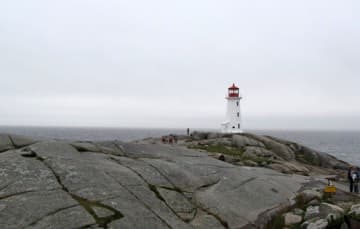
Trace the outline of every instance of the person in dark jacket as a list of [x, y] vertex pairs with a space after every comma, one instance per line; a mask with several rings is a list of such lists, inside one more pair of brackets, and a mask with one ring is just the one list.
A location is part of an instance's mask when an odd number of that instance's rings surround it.
[[354, 184], [352, 180], [351, 174], [353, 170], [353, 166], [350, 166], [348, 170], [348, 174], [349, 186], [350, 184], [349, 189], [349, 191], [352, 192], [354, 188]]
[[360, 177], [359, 168], [355, 167], [356, 166], [352, 166], [348, 169], [348, 173], [349, 187], [350, 192], [354, 192], [358, 193], [359, 191], [359, 179]]
[[358, 166], [357, 168], [356, 166], [355, 171], [352, 175], [353, 181], [353, 190], [355, 193], [359, 193], [359, 188], [360, 174], [360, 170]]

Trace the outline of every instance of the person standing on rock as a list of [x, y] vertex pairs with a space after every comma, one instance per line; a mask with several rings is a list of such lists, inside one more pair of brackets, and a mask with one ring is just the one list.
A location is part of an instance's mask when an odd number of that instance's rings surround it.
[[357, 192], [358, 190], [359, 175], [358, 170], [355, 166], [350, 166], [350, 169], [349, 167], [348, 172], [349, 188], [350, 192], [356, 191], [354, 189], [354, 183], [357, 179]]
[[359, 186], [360, 176], [360, 172], [358, 167], [355, 167], [355, 171], [352, 175], [353, 181], [353, 189], [355, 190], [352, 190], [356, 193], [359, 193]]

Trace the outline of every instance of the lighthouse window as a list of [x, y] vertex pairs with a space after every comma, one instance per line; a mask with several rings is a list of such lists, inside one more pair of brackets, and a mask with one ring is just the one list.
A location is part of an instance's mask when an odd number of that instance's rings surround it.
[[238, 124], [238, 129], [240, 129], [240, 124]]
[[241, 116], [240, 115], [239, 111], [238, 113], [237, 111], [237, 117]]
[[239, 102], [237, 100], [236, 105], [239, 106]]

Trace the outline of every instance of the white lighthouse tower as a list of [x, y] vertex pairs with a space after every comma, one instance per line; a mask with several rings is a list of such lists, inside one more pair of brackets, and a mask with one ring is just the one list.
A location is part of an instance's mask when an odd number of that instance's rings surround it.
[[242, 133], [240, 106], [240, 101], [242, 98], [239, 93], [239, 89], [234, 83], [232, 86], [228, 88], [228, 95], [226, 96], [227, 104], [226, 122], [222, 123], [221, 127], [221, 131], [224, 133]]

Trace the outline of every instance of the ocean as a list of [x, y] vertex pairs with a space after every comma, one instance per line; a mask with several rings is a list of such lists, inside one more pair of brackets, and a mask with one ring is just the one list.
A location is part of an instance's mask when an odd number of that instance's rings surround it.
[[[4, 126], [0, 128], [0, 133], [9, 133], [29, 136], [42, 139], [65, 139], [91, 141], [118, 140], [126, 142], [149, 137], [156, 137], [169, 134], [186, 134], [186, 129], [151, 129], [129, 128], [90, 128], [50, 127], [14, 127]], [[340, 159], [355, 165], [360, 166], [360, 131], [306, 131], [300, 130], [296, 131], [272, 130], [248, 130], [248, 132], [273, 136], [296, 142], [317, 150], [331, 154]], [[217, 130], [205, 129], [195, 129], [200, 131], [215, 131]]]

